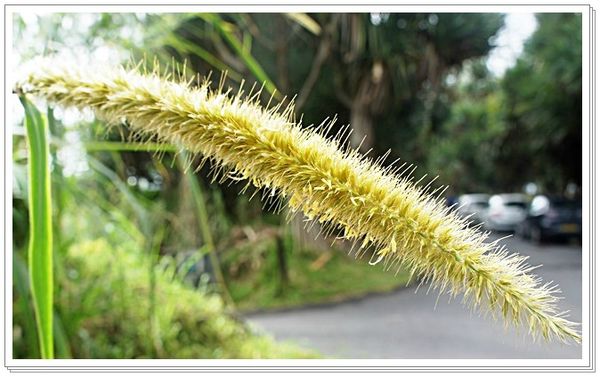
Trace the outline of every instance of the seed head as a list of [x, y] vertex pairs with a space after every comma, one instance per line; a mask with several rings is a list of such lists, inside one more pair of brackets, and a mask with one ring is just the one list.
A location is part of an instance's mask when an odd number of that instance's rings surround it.
[[[135, 133], [179, 145], [212, 161], [220, 170], [222, 179], [247, 180], [248, 184], [275, 193], [287, 203], [292, 212], [301, 211], [310, 219], [332, 229], [340, 230], [345, 238], [354, 242], [359, 250], [374, 247], [376, 263], [381, 262], [388, 267], [402, 264], [436, 288], [453, 296], [462, 294], [467, 303], [495, 317], [500, 314], [506, 322], [526, 323], [532, 336], [579, 342], [581, 338], [576, 328], [556, 306], [558, 287], [542, 283], [525, 262], [527, 258], [507, 251], [504, 246], [486, 241], [487, 235], [467, 226], [467, 221], [460, 218], [437, 197], [404, 174], [407, 170], [384, 168], [356, 151], [342, 148], [340, 138], [328, 139], [320, 132], [302, 127], [293, 121], [293, 106], [265, 108], [259, 104], [260, 92], [232, 95], [220, 89], [213, 91], [206, 82], [194, 88], [189, 82], [162, 77], [155, 72], [141, 74], [136, 69], [75, 67], [50, 61], [41, 64], [16, 85], [18, 92], [31, 94], [60, 105], [91, 109], [110, 124], [120, 124], [124, 119]], [[320, 130], [328, 129], [332, 122], [324, 122]]]

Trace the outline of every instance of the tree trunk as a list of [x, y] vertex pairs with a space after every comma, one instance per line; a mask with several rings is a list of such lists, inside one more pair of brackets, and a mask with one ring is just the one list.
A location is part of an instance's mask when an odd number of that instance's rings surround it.
[[[350, 124], [353, 130], [353, 131], [350, 137], [350, 144], [354, 149], [360, 146], [359, 150], [364, 153], [374, 146], [374, 139], [373, 118], [369, 111], [368, 107], [361, 103], [357, 103], [351, 107], [351, 117]], [[356, 98], [354, 103], [359, 102], [360, 99]]]
[[286, 252], [284, 243], [283, 236], [280, 232], [276, 237], [276, 249], [278, 265], [279, 276], [280, 280], [280, 284], [278, 290], [278, 295], [284, 294], [289, 284], [289, 276], [288, 269]]
[[350, 138], [351, 146], [355, 148], [360, 145], [359, 151], [365, 152], [374, 146], [374, 116], [381, 113], [385, 107], [388, 94], [388, 90], [387, 69], [381, 61], [375, 61], [372, 66], [370, 71], [362, 77], [357, 91], [350, 104], [351, 116], [351, 125], [353, 132]]

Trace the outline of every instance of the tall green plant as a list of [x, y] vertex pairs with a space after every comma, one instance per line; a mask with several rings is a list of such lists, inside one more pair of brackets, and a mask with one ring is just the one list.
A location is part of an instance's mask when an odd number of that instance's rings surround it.
[[25, 124], [27, 132], [27, 142], [29, 153], [28, 169], [29, 179], [28, 184], [29, 220], [28, 268], [29, 272], [31, 293], [33, 299], [41, 356], [47, 359], [54, 357], [53, 336], [53, 268], [52, 213], [49, 159], [48, 128], [47, 122], [36, 108], [24, 97], [20, 97], [21, 102], [25, 110]]
[[185, 173], [186, 179], [191, 188], [201, 233], [203, 242], [208, 251], [213, 273], [225, 302], [232, 308], [234, 303], [227, 286], [218, 257], [210, 226], [204, 193], [193, 171], [185, 168], [186, 151], [178, 159], [181, 168]]
[[205, 21], [212, 25], [225, 40], [256, 78], [259, 82], [263, 82], [266, 90], [277, 98], [282, 97], [277, 91], [275, 84], [271, 81], [267, 74], [255, 58], [244, 48], [242, 43], [236, 37], [230, 28], [228, 23], [223, 20], [218, 14], [208, 13], [201, 13], [197, 15]]

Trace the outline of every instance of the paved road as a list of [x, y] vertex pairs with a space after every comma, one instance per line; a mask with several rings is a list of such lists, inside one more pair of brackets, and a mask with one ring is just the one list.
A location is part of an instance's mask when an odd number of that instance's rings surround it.
[[[502, 324], [472, 313], [461, 304], [459, 298], [449, 303], [447, 298], [441, 298], [435, 307], [437, 292], [426, 293], [422, 286], [415, 295], [415, 288], [405, 288], [389, 294], [377, 295], [346, 303], [274, 313], [249, 315], [248, 319], [258, 329], [270, 333], [278, 340], [291, 341], [316, 350], [325, 356], [337, 358], [569, 358], [581, 358], [582, 346], [574, 345], [566, 346], [559, 344], [533, 343], [524, 331], [518, 332], [511, 328], [505, 330]], [[581, 322], [581, 265], [581, 246], [565, 244], [555, 244], [538, 247], [518, 239], [511, 238], [505, 241], [510, 249], [529, 256], [531, 264], [544, 266], [535, 271], [546, 281], [552, 280], [560, 285], [564, 299], [560, 301], [561, 309], [571, 311], [571, 320]]]

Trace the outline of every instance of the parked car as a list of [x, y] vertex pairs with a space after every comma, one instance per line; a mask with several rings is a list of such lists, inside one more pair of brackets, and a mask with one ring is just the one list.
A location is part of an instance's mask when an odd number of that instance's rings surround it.
[[466, 194], [459, 196], [457, 203], [458, 204], [457, 213], [462, 217], [470, 216], [468, 220], [472, 220], [471, 224], [476, 225], [484, 222], [486, 212], [489, 206], [489, 202], [490, 196], [487, 194]]
[[485, 219], [485, 227], [490, 230], [497, 231], [514, 231], [521, 222], [526, 218], [528, 202], [526, 195], [515, 193], [507, 193], [503, 194], [493, 195], [489, 200], [489, 208], [486, 212]]
[[528, 211], [527, 216], [518, 229], [518, 234], [535, 242], [540, 243], [552, 238], [576, 238], [580, 239], [582, 232], [581, 201], [568, 199], [560, 196], [552, 196], [538, 195], [532, 201]]

